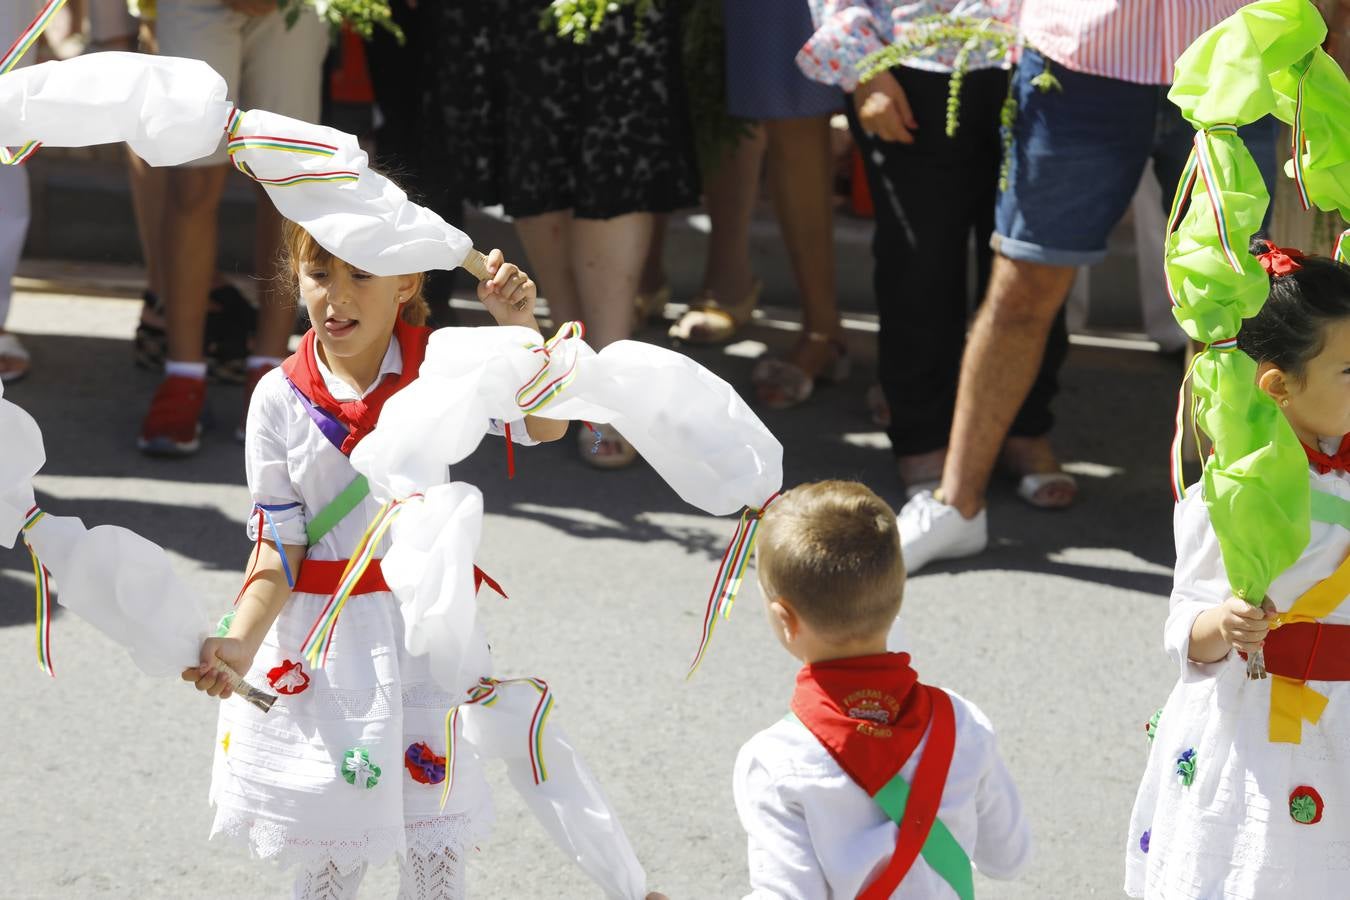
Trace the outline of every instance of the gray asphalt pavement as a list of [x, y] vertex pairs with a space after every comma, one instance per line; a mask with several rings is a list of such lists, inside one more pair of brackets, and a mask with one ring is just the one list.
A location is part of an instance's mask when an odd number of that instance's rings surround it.
[[[976, 882], [982, 899], [1120, 897], [1125, 826], [1146, 752], [1143, 725], [1175, 678], [1160, 646], [1173, 558], [1166, 458], [1178, 363], [1146, 352], [1077, 346], [1063, 374], [1058, 442], [1082, 484], [1081, 502], [1069, 513], [1030, 511], [1002, 481], [991, 495], [993, 547], [977, 561], [936, 567], [911, 579], [899, 625], [922, 677], [961, 692], [991, 717], [1033, 823], [1037, 860], [1018, 883]], [[517, 477], [507, 482], [502, 452], [490, 442], [454, 474], [483, 488], [489, 510], [480, 564], [501, 581], [512, 599], [481, 602], [498, 664], [505, 673], [544, 676], [555, 689], [556, 712], [603, 780], [649, 873], [651, 885], [679, 899], [739, 897], [746, 885], [745, 846], [731, 797], [731, 766], [740, 743], [785, 712], [795, 667], [767, 631], [757, 591], [749, 585], [693, 682], [683, 680], [718, 557], [735, 524], [686, 507], [646, 466], [612, 474], [589, 470], [567, 441], [517, 455]], [[34, 667], [31, 570], [26, 552], [0, 550], [0, 738], [6, 777], [0, 803], [0, 898], [263, 898], [288, 896], [289, 879], [230, 845], [206, 843], [214, 706], [182, 684], [143, 677], [125, 654], [71, 615], [58, 615], [54, 628], [55, 681]], [[229, 437], [243, 400], [239, 388], [212, 389], [210, 402], [219, 424], [196, 459], [152, 462], [134, 452], [134, 436], [155, 379], [130, 365], [136, 301], [95, 293], [21, 293], [11, 320], [34, 354], [34, 373], [5, 395], [31, 412], [45, 431], [49, 460], [37, 484], [45, 509], [132, 528], [167, 547], [186, 583], [225, 608], [234, 596], [248, 549], [242, 526], [249, 507], [239, 446]], [[902, 498], [885, 441], [867, 419], [863, 398], [872, 370], [872, 336], [863, 325], [849, 333], [859, 367], [848, 384], [823, 391], [803, 409], [763, 416], [785, 445], [788, 484], [829, 476], [862, 479], [898, 506]], [[470, 861], [471, 896], [481, 898], [588, 898], [598, 894], [560, 855], [495, 770], [497, 826]], [[764, 320], [729, 350], [699, 350], [694, 355], [736, 385], [746, 385], [756, 351], [786, 347], [792, 333]], [[395, 873], [389, 868], [369, 875], [365, 897], [392, 897]]]

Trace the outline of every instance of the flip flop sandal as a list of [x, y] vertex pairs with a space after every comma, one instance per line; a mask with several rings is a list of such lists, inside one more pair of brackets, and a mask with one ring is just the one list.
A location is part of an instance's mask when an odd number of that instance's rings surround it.
[[[133, 346], [133, 362], [136, 368], [148, 371], [162, 372], [167, 349], [167, 335], [164, 326], [149, 324], [142, 320], [135, 330]], [[143, 295], [143, 304], [145, 309], [162, 318], [164, 311], [162, 305], [153, 293], [146, 291]]]
[[[1078, 486], [1076, 481], [1070, 473], [1058, 472], [1024, 474], [1019, 480], [1017, 491], [1019, 497], [1029, 505], [1035, 508], [1049, 510], [1064, 509], [1072, 505], [1076, 501]], [[1062, 488], [1061, 493], [1068, 499], [1058, 500], [1047, 500], [1043, 495], [1047, 488]]]
[[705, 292], [692, 300], [689, 309], [670, 327], [668, 334], [672, 339], [693, 344], [711, 345], [725, 343], [735, 336], [736, 332], [749, 322], [758, 303], [763, 285], [761, 280], [755, 279], [749, 291], [741, 301], [733, 306], [722, 306], [711, 293]]
[[634, 329], [638, 330], [655, 321], [664, 319], [664, 311], [671, 298], [671, 287], [668, 282], [653, 291], [639, 293], [635, 296], [634, 307]]
[[207, 317], [204, 348], [208, 370], [208, 378], [216, 383], [243, 384], [247, 381], [247, 359], [249, 355], [249, 341], [256, 328], [257, 312], [242, 294], [231, 285], [227, 284], [210, 291], [211, 306]]
[[851, 362], [843, 343], [827, 335], [813, 332], [804, 336], [807, 342], [830, 342], [834, 355], [824, 371], [814, 377], [798, 365], [785, 359], [762, 359], [753, 369], [751, 377], [759, 403], [768, 409], [779, 410], [789, 409], [804, 403], [813, 393], [816, 384], [827, 385], [840, 383], [847, 378], [851, 369]]
[[29, 353], [16, 336], [11, 333], [2, 333], [0, 337], [0, 359], [17, 360], [22, 363], [22, 367], [15, 370], [0, 372], [0, 382], [9, 384], [20, 380], [28, 375], [30, 370], [31, 357]]
[[[584, 462], [598, 469], [616, 469], [628, 467], [637, 460], [638, 454], [635, 448], [629, 443], [611, 426], [598, 426], [601, 432], [598, 436], [589, 428], [580, 428], [577, 433], [578, 449]], [[617, 449], [605, 454], [601, 452], [606, 444]]]

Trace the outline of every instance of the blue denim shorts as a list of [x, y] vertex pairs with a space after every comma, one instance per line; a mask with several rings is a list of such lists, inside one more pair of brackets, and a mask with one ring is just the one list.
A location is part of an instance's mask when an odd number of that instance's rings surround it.
[[[1012, 90], [1018, 106], [1008, 187], [998, 198], [992, 246], [997, 253], [1011, 259], [1060, 266], [1092, 265], [1106, 258], [1108, 235], [1129, 207], [1148, 159], [1152, 158], [1167, 209], [1188, 156], [1195, 130], [1166, 98], [1167, 86], [1145, 85], [1075, 72], [1049, 61], [1028, 47], [1013, 77]], [[1275, 177], [1276, 121], [1269, 117], [1239, 130], [1273, 194]], [[1030, 82], [1048, 66], [1063, 87], [1043, 92]]]

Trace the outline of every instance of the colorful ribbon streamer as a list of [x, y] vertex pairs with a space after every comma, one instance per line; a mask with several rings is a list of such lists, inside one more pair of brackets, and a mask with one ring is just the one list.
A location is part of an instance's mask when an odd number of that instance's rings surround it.
[[1292, 133], [1292, 145], [1291, 149], [1293, 176], [1299, 201], [1303, 210], [1308, 211], [1312, 206], [1306, 183], [1306, 164], [1304, 155], [1307, 148], [1307, 138], [1304, 123], [1304, 89], [1307, 76], [1312, 67], [1310, 62], [1299, 76], [1294, 119], [1291, 129]]
[[[50, 0], [46, 7], [40, 12], [29, 26], [14, 42], [4, 56], [0, 58], [0, 76], [11, 71], [39, 38], [56, 13], [64, 6], [67, 0]], [[30, 141], [16, 151], [6, 147], [0, 147], [0, 165], [12, 166], [22, 164], [38, 150], [41, 145], [38, 141]]]
[[1224, 254], [1233, 270], [1239, 274], [1243, 272], [1242, 262], [1233, 244], [1227, 221], [1225, 206], [1223, 200], [1222, 183], [1218, 176], [1209, 142], [1211, 136], [1218, 134], [1237, 135], [1237, 127], [1227, 124], [1219, 124], [1197, 132], [1194, 139], [1195, 150], [1199, 171], [1209, 197], [1216, 222], [1216, 229]]
[[408, 498], [383, 505], [364, 533], [355, 552], [349, 560], [337, 587], [309, 632], [302, 646], [302, 650], [312, 669], [325, 666], [336, 622], [352, 592], [374, 558], [374, 554], [381, 540], [401, 511], [405, 502], [423, 495], [415, 494]]
[[262, 178], [256, 175], [245, 162], [236, 158], [238, 152], [246, 150], [267, 150], [331, 158], [339, 149], [333, 145], [299, 139], [268, 135], [237, 135], [243, 116], [236, 108], [232, 113], [226, 127], [228, 137], [227, 152], [234, 167], [240, 172], [260, 184], [282, 187], [321, 182], [353, 182], [359, 180], [359, 172], [347, 170], [311, 173], [301, 173], [280, 178]]
[[496, 701], [499, 687], [515, 685], [528, 685], [540, 694], [532, 716], [529, 732], [529, 755], [534, 782], [537, 786], [548, 779], [547, 770], [543, 760], [542, 734], [553, 705], [553, 696], [546, 682], [541, 679], [530, 677], [502, 680], [485, 677], [480, 679], [479, 683], [468, 691], [469, 699], [450, 708], [445, 717], [446, 775], [440, 805], [443, 810], [453, 786], [458, 721], [460, 707], [467, 705], [482, 705], [490, 708]]
[[704, 658], [711, 641], [718, 617], [728, 618], [743, 579], [744, 571], [752, 553], [758, 528], [764, 512], [777, 496], [776, 492], [759, 508], [747, 508], [742, 514], [736, 530], [724, 552], [712, 590], [707, 601], [701, 639], [695, 656], [685, 678], [691, 678]]
[[[25, 537], [25, 543], [29, 549], [34, 569], [35, 587], [36, 650], [39, 667], [49, 676], [55, 677], [54, 669], [51, 658], [50, 640], [52, 601], [49, 573], [40, 561], [36, 551]], [[22, 528], [25, 534], [46, 514], [36, 506], [29, 510]]]
[[1337, 239], [1332, 254], [1332, 258], [1341, 263], [1350, 264], [1350, 241], [1347, 241], [1347, 237], [1350, 237], [1350, 229], [1346, 229]]
[[542, 355], [543, 359], [538, 371], [516, 394], [516, 405], [526, 414], [536, 413], [554, 399], [575, 379], [577, 357], [573, 357], [572, 363], [562, 374], [549, 378], [552, 352], [558, 343], [571, 338], [583, 339], [585, 334], [584, 324], [577, 321], [563, 323], [552, 338], [532, 348], [535, 353]]

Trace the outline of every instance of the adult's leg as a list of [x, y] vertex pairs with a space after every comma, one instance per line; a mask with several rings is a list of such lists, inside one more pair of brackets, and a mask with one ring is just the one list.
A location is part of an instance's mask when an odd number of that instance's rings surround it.
[[[766, 120], [768, 180], [783, 236], [788, 249], [802, 303], [804, 331], [834, 337], [840, 330], [834, 278], [834, 245], [832, 203], [832, 165], [828, 116]], [[829, 358], [829, 345], [818, 342], [803, 342], [794, 354], [794, 360], [811, 374], [817, 374]]]
[[589, 343], [598, 350], [616, 341], [628, 338], [631, 334], [633, 302], [637, 292], [638, 281], [652, 230], [652, 213], [634, 212], [608, 219], [575, 219], [572, 223], [572, 266]]
[[284, 358], [288, 352], [288, 341], [295, 324], [297, 306], [294, 292], [287, 277], [289, 273], [282, 264], [281, 253], [284, 220], [263, 189], [259, 186], [255, 222], [255, 265], [259, 279], [257, 331], [251, 355], [272, 360]]
[[179, 167], [168, 172], [168, 194], [163, 225], [163, 279], [169, 362], [204, 363], [203, 342], [209, 295], [216, 267], [218, 223], [217, 215], [228, 169], [226, 165]]
[[704, 178], [704, 202], [710, 219], [710, 235], [703, 277], [702, 289], [725, 304], [735, 304], [750, 293], [754, 279], [749, 253], [749, 230], [757, 199], [766, 146], [765, 130], [758, 126], [723, 154], [715, 167]]
[[577, 280], [573, 265], [572, 249], [574, 222], [570, 209], [516, 218], [515, 227], [527, 254], [528, 270], [536, 282], [540, 296], [547, 299], [551, 318], [556, 327], [565, 321], [582, 319], [582, 309], [577, 290]]
[[[165, 219], [165, 206], [169, 170], [150, 166], [128, 148], [127, 153], [129, 178], [138, 234], [146, 270], [147, 288], [157, 299], [165, 297], [163, 240]], [[156, 324], [160, 317], [155, 313]], [[142, 320], [147, 320], [143, 311]]]

